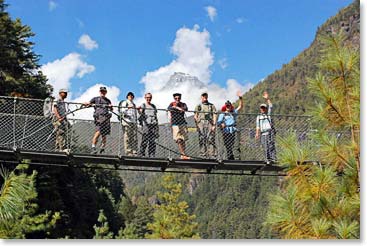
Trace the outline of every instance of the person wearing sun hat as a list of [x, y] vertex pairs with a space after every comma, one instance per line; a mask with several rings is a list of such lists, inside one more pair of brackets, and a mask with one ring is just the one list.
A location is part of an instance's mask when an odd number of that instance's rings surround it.
[[237, 132], [236, 123], [237, 117], [239, 112], [243, 107], [243, 102], [242, 95], [240, 91], [236, 92], [239, 99], [239, 106], [235, 109], [231, 102], [227, 100], [222, 108], [222, 112], [219, 116], [217, 121], [217, 125], [221, 128], [223, 137], [223, 141], [226, 149], [227, 159], [230, 160], [234, 160], [235, 158], [234, 159], [233, 149], [236, 137], [236, 130]]
[[67, 110], [65, 100], [67, 96], [68, 90], [66, 89], [60, 89], [59, 92], [59, 98], [55, 101], [53, 103], [53, 112], [52, 123], [55, 129], [56, 140], [55, 143], [55, 149], [59, 151], [67, 151], [67, 147], [66, 140], [67, 139], [66, 135], [70, 126], [69, 122], [67, 120]]
[[199, 139], [200, 153], [200, 157], [204, 158], [208, 158], [215, 159], [217, 154], [217, 151], [215, 141], [216, 125], [217, 115], [216, 108], [213, 104], [208, 101], [208, 94], [209, 93], [205, 92], [201, 94], [201, 103], [195, 107], [195, 112], [194, 117]]
[[266, 164], [270, 164], [276, 162], [276, 158], [275, 139], [275, 132], [272, 119], [270, 115], [272, 111], [273, 106], [269, 96], [268, 92], [264, 92], [262, 97], [266, 100], [267, 104], [265, 103], [260, 104], [260, 113], [256, 119], [256, 136], [255, 134], [256, 140], [260, 138], [264, 153]]

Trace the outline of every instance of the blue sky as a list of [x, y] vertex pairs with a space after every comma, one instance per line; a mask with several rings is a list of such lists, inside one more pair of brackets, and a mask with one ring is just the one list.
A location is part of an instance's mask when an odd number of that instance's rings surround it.
[[[20, 17], [23, 23], [29, 25], [36, 35], [32, 40], [36, 43], [35, 48], [36, 53], [42, 55], [40, 64], [51, 64], [58, 60], [74, 64], [68, 71], [64, 62], [49, 69], [50, 76], [65, 77], [63, 82], [55, 79], [53, 83], [61, 85], [66, 82], [74, 97], [79, 98], [90, 88], [98, 83], [114, 86], [120, 90], [115, 93], [116, 100], [124, 98], [127, 91], [134, 91], [139, 96], [150, 87], [141, 81], [148, 72], [158, 72], [159, 68], [164, 67], [178, 60], [183, 48], [195, 49], [195, 46], [177, 48], [176, 56], [170, 49], [180, 37], [175, 34], [181, 29], [188, 31], [187, 35], [204, 34], [202, 49], [196, 56], [198, 57], [204, 49], [210, 53], [200, 73], [191, 75], [209, 74], [209, 77], [200, 79], [228, 90], [228, 80], [235, 80], [237, 88], [240, 84], [243, 90], [278, 69], [310, 45], [318, 27], [342, 8], [350, 4], [353, 0], [284, 0], [280, 1], [268, 0], [258, 1], [236, 0], [125, 0], [121, 1], [95, 0], [62, 1], [58, 0], [7, 0], [12, 18]], [[87, 35], [91, 39], [83, 45], [79, 43], [82, 35]], [[187, 40], [182, 35], [182, 43]], [[191, 56], [190, 51], [184, 57]], [[210, 5], [211, 13], [207, 12]], [[197, 39], [190, 39], [193, 43]], [[89, 50], [85, 47], [89, 44]]]

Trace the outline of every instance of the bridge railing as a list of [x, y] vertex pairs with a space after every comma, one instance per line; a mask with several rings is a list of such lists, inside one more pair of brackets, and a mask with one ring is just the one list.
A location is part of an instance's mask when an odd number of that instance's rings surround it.
[[[87, 108], [79, 103], [67, 103], [67, 120], [58, 123], [51, 117], [46, 117], [44, 113], [45, 109], [45, 101], [41, 100], [22, 98], [0, 97], [0, 148], [11, 149], [15, 148], [32, 151], [46, 151], [51, 152], [66, 151], [73, 154], [90, 154], [92, 150], [92, 139], [96, 130], [96, 125], [93, 116], [93, 107]], [[173, 138], [172, 128], [169, 122], [171, 113], [166, 109], [157, 109], [158, 123], [156, 130], [148, 131], [145, 125], [141, 126], [139, 122], [133, 123], [126, 127], [122, 127], [121, 120], [118, 116], [119, 108], [114, 105], [111, 119], [103, 124], [110, 125], [110, 132], [107, 136], [107, 141], [103, 155], [135, 156], [155, 158], [181, 158], [179, 146]], [[233, 136], [230, 140], [223, 137], [223, 130], [217, 126], [214, 131], [206, 130], [200, 135], [194, 119], [194, 111], [185, 112], [185, 118], [187, 129], [185, 145], [185, 155], [190, 158], [201, 159], [214, 159], [225, 160], [229, 158], [226, 146], [232, 145], [234, 157], [241, 160], [265, 160], [264, 151], [259, 139], [256, 139], [256, 120], [257, 114], [239, 114], [237, 119], [236, 130]], [[276, 131], [276, 136], [284, 136], [292, 132], [296, 134], [300, 142], [308, 142], [311, 131], [311, 118], [307, 116], [283, 115], [271, 115]], [[148, 143], [146, 149], [142, 151], [143, 140]], [[97, 151], [101, 150], [101, 139], [98, 140]], [[130, 134], [128, 138], [124, 135], [127, 130]], [[210, 149], [203, 152], [203, 146]], [[153, 146], [149, 152], [149, 143]], [[64, 141], [61, 149], [60, 142]], [[135, 116], [141, 115], [137, 111]], [[218, 116], [223, 112], [217, 112]]]

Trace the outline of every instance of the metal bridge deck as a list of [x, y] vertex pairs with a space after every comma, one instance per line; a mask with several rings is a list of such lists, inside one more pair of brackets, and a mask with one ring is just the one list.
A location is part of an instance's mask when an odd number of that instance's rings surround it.
[[222, 161], [207, 159], [198, 160], [196, 159], [183, 160], [179, 159], [148, 158], [136, 157], [103, 155], [81, 154], [70, 154], [62, 152], [47, 152], [22, 150], [18, 149], [14, 150], [4, 149], [0, 149], [0, 159], [4, 162], [18, 163], [26, 159], [30, 164], [57, 165], [65, 165], [73, 167], [83, 167], [86, 163], [89, 168], [98, 167], [102, 165], [109, 166], [112, 168], [120, 170], [128, 170], [133, 167], [144, 168], [146, 169], [133, 169], [137, 171], [162, 171], [177, 170], [174, 172], [187, 172], [204, 171], [205, 173], [209, 173], [219, 171], [242, 171], [242, 174], [255, 174], [259, 171], [264, 172], [282, 172], [284, 168], [274, 165], [267, 165], [262, 161], [256, 161], [226, 160]]

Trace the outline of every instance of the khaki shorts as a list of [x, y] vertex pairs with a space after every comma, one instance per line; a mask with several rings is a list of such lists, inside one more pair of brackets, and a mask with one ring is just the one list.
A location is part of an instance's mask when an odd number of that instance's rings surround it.
[[187, 137], [188, 130], [186, 125], [183, 125], [179, 126], [172, 126], [173, 139], [177, 142], [179, 140], [187, 141], [188, 135]]

